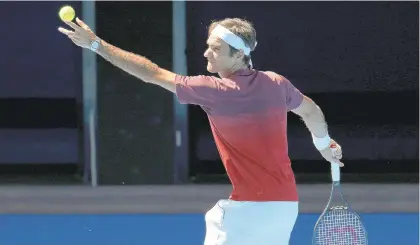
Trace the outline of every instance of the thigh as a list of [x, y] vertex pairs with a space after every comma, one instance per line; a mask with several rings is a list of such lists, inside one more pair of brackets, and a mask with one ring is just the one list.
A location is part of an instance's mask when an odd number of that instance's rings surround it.
[[298, 203], [289, 202], [287, 203], [285, 202], [281, 204], [279, 206], [280, 212], [273, 211], [273, 217], [276, 218], [272, 220], [271, 227], [269, 230], [270, 234], [266, 234], [268, 239], [265, 244], [269, 245], [273, 244], [280, 245], [289, 245], [290, 238], [298, 216]]
[[224, 233], [222, 245], [258, 245], [262, 244], [267, 245], [289, 245], [290, 236], [296, 221], [298, 213], [298, 202], [231, 202], [222, 207], [224, 211], [222, 223], [222, 228]]

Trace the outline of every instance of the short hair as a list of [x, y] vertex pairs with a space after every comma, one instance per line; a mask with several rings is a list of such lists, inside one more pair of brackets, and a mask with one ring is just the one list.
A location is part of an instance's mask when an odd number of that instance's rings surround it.
[[[251, 51], [254, 51], [256, 46], [256, 31], [252, 23], [244, 19], [238, 18], [224, 18], [226, 19], [212, 21], [209, 27], [208, 37], [211, 33], [211, 32], [219, 24], [227, 29], [239, 37], [244, 41], [245, 45], [251, 49]], [[251, 55], [245, 55], [243, 60], [246, 65], [250, 66]], [[230, 49], [230, 55], [232, 55], [238, 51], [240, 51], [229, 45]]]

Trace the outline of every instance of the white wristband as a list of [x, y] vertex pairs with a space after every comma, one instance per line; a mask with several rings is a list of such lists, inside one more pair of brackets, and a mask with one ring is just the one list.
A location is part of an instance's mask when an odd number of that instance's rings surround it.
[[329, 147], [331, 139], [328, 134], [324, 137], [322, 138], [318, 138], [312, 134], [313, 142], [315, 146], [318, 150], [323, 150]]

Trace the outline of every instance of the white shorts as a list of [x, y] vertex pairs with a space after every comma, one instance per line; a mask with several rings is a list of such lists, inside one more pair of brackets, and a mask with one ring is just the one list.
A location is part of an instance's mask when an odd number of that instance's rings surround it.
[[206, 235], [204, 245], [288, 245], [292, 231], [298, 215], [298, 202], [277, 201], [265, 202], [235, 201], [231, 200], [220, 200], [212, 209], [207, 212], [205, 216], [206, 226]]

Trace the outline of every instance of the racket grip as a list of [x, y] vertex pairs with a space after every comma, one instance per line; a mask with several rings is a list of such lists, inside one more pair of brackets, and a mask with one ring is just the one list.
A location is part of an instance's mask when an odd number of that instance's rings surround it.
[[[331, 162], [331, 170], [332, 178], [333, 182], [339, 182], [340, 180], [340, 167], [337, 163], [333, 162]], [[330, 147], [331, 151], [334, 152], [336, 151], [336, 148], [334, 147]]]
[[340, 167], [337, 163], [331, 162], [331, 170], [332, 178], [333, 182], [339, 182], [340, 180]]

